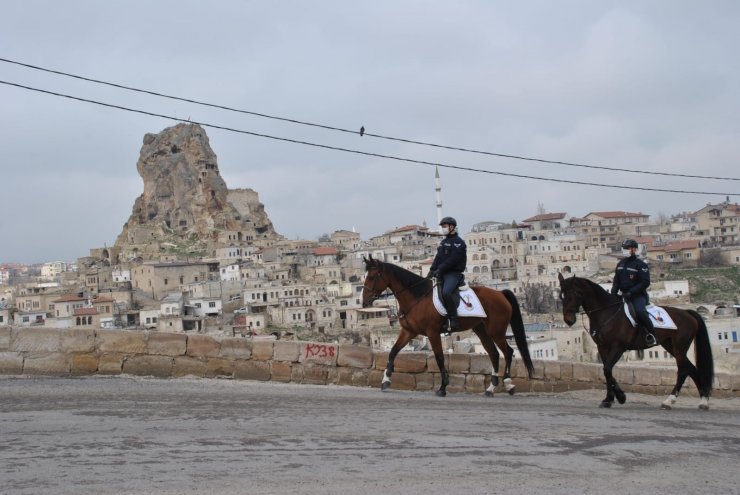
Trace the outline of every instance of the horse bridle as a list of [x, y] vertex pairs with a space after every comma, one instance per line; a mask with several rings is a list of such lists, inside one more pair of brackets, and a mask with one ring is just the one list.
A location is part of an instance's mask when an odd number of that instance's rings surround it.
[[[584, 328], [591, 336], [595, 338], [600, 330], [604, 327], [620, 313], [619, 307], [616, 311], [599, 326], [593, 329], [586, 328], [583, 317], [581, 320]], [[579, 314], [589, 316], [594, 313], [616, 306], [622, 306], [622, 300], [614, 303], [594, 309], [581, 311], [576, 310], [575, 312]], [[579, 290], [575, 289], [579, 297], [582, 300]], [[561, 287], [561, 299], [563, 299], [563, 290]], [[578, 304], [578, 308], [582, 307], [582, 302]]]
[[371, 302], [379, 298], [383, 293], [376, 290], [376, 286], [378, 277], [382, 277], [380, 269], [376, 267], [376, 273], [372, 277], [373, 284], [371, 288], [369, 288], [371, 300]]
[[[376, 273], [372, 277], [373, 283], [371, 288], [369, 288], [370, 292], [371, 302], [383, 296], [383, 293], [377, 291], [376, 288], [377, 278], [382, 276], [382, 272], [380, 268], [376, 266]], [[397, 292], [391, 291], [397, 299], [398, 295], [422, 283], [426, 282], [426, 279], [423, 279], [411, 285], [403, 288]], [[409, 309], [409, 311], [417, 304], [424, 298], [419, 298]], [[404, 317], [405, 315], [401, 313], [398, 313], [398, 318]], [[434, 284], [432, 284], [432, 288], [427, 293], [431, 292], [434, 288]], [[385, 290], [391, 290], [389, 288]]]

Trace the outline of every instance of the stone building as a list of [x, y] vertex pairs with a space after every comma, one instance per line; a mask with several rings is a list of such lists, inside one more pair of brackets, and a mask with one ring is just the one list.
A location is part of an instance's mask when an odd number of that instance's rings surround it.
[[694, 213], [699, 231], [708, 237], [708, 245], [705, 247], [716, 247], [740, 244], [740, 206], [736, 203], [732, 204], [728, 201], [718, 204], [708, 204], [703, 208]]
[[159, 299], [168, 293], [182, 286], [199, 282], [216, 281], [220, 280], [219, 269], [219, 263], [215, 261], [195, 261], [193, 262], [177, 262], [169, 263], [147, 262], [131, 268], [132, 285], [133, 289], [139, 289], [149, 294], [155, 299]]

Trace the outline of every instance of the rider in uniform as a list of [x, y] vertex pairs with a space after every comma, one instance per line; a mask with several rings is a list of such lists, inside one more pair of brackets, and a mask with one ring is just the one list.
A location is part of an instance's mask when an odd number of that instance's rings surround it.
[[448, 334], [459, 329], [459, 321], [457, 311], [460, 300], [459, 292], [457, 288], [462, 280], [467, 261], [466, 244], [459, 236], [457, 230], [457, 221], [451, 217], [445, 217], [439, 222], [445, 237], [440, 243], [428, 275], [429, 278], [435, 278], [442, 283], [442, 294], [449, 321], [446, 333]]
[[628, 250], [629, 256], [619, 261], [616, 268], [611, 293], [617, 295], [620, 290], [624, 300], [632, 302], [639, 321], [646, 332], [646, 342], [648, 347], [656, 345], [656, 340], [653, 334], [654, 328], [651, 317], [645, 308], [648, 302], [647, 288], [650, 284], [649, 266], [635, 255], [639, 244], [633, 239], [628, 239], [622, 244], [622, 248]]

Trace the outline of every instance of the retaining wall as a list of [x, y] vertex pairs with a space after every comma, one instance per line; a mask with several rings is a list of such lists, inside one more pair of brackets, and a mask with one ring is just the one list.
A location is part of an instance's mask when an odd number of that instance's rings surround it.
[[[53, 376], [126, 374], [166, 378], [190, 376], [317, 384], [330, 384], [379, 388], [388, 354], [362, 346], [290, 341], [254, 341], [240, 337], [222, 338], [200, 335], [146, 331], [0, 327], [0, 375], [49, 375]], [[529, 379], [522, 361], [516, 360], [512, 368], [512, 379], [519, 391], [552, 392], [605, 387], [602, 368], [600, 364], [554, 361], [534, 361], [534, 379]], [[392, 381], [394, 389], [428, 391], [438, 387], [440, 377], [433, 354], [425, 352], [403, 352], [397, 357]], [[490, 383], [491, 365], [487, 355], [461, 354], [445, 354], [450, 374], [449, 392], [482, 393]], [[664, 395], [670, 393], [676, 378], [676, 368], [639, 367], [618, 364], [613, 372], [624, 391]], [[715, 377], [713, 395], [719, 397], [740, 396], [740, 375], [718, 373]], [[693, 382], [688, 379], [682, 393], [697, 395]]]

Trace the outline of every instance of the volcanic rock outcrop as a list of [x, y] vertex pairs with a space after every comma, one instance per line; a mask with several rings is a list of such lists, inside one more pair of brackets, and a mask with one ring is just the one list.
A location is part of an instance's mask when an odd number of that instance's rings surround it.
[[214, 256], [218, 247], [230, 244], [235, 245], [278, 237], [255, 191], [248, 189], [229, 190], [219, 172], [216, 155], [211, 148], [205, 131], [200, 125], [183, 123], [165, 129], [158, 134], [145, 134], [137, 168], [144, 182], [144, 191], [136, 200], [131, 214], [115, 244], [124, 259], [130, 258], [156, 259], [165, 254], [181, 255], [189, 257]]

